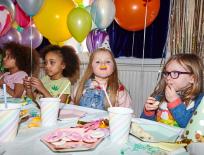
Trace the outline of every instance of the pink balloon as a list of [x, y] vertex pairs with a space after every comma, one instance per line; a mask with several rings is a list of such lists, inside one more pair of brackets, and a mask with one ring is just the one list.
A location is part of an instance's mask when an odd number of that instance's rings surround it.
[[[31, 40], [32, 42], [32, 48], [37, 48], [42, 42], [43, 38], [41, 34], [36, 28], [32, 26], [33, 27], [28, 27], [24, 29], [21, 33], [22, 37], [22, 44], [27, 46], [31, 47]], [[31, 30], [32, 28], [32, 32]]]
[[3, 5], [0, 5], [0, 36], [1, 36], [7, 33], [8, 31], [11, 27], [12, 21], [12, 17], [10, 13], [7, 8]]
[[26, 27], [29, 26], [30, 22], [30, 17], [22, 10], [18, 4], [15, 4], [16, 14], [15, 15], [15, 19], [18, 25], [22, 27]]
[[2, 47], [4, 43], [11, 42], [21, 43], [22, 39], [20, 32], [19, 32], [14, 28], [10, 28], [10, 30], [4, 35], [0, 37], [0, 46]]

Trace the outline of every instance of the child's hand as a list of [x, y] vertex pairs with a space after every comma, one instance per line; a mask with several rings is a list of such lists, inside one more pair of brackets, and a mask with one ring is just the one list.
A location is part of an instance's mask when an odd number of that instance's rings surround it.
[[31, 89], [31, 86], [30, 77], [26, 76], [23, 80], [23, 83], [26, 90]]
[[167, 85], [165, 89], [165, 96], [167, 101], [170, 102], [171, 102], [177, 99], [178, 97], [179, 99], [178, 93], [177, 95], [176, 91], [172, 85]]
[[157, 110], [159, 106], [159, 101], [155, 101], [157, 100], [153, 97], [148, 97], [148, 98], [144, 106], [146, 107], [144, 108], [148, 111], [155, 110]]
[[41, 92], [41, 91], [45, 89], [43, 84], [42, 83], [40, 79], [33, 77], [31, 77], [31, 86], [35, 88], [39, 91]]

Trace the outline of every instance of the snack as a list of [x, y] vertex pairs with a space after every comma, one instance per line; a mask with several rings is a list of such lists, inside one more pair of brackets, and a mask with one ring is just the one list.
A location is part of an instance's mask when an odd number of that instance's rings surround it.
[[30, 123], [28, 123], [28, 128], [36, 127], [40, 127], [41, 125], [41, 121], [40, 117], [36, 117], [32, 118], [32, 119]]
[[132, 123], [130, 131], [130, 133], [141, 139], [145, 141], [154, 141], [154, 137], [145, 131], [137, 124], [136, 123]]

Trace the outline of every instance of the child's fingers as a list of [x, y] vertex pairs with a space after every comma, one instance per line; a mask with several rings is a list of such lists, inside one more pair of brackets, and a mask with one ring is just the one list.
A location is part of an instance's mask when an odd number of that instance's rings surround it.
[[158, 105], [152, 104], [147, 104], [149, 103], [145, 104], [145, 109], [149, 111], [150, 110], [154, 110], [158, 109]]
[[156, 99], [152, 97], [148, 97], [147, 101], [145, 102], [149, 104], [154, 104], [156, 100]]

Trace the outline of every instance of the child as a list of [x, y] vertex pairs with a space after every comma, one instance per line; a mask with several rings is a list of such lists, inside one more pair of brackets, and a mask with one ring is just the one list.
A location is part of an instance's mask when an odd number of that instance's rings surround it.
[[[70, 46], [65, 46], [61, 47], [54, 45], [49, 45], [48, 47], [44, 48], [43, 53], [43, 58], [45, 62], [45, 70], [47, 75], [42, 78], [41, 80], [37, 78], [33, 77], [27, 77], [24, 79], [24, 83], [26, 87], [26, 91], [28, 96], [32, 98], [37, 100], [41, 97], [58, 97], [63, 90], [66, 89], [63, 93], [60, 98], [62, 103], [66, 103], [68, 99], [70, 93], [71, 85], [69, 78], [72, 80], [78, 75], [80, 62], [76, 53], [74, 49]], [[32, 92], [32, 87], [36, 89], [37, 92]]]
[[108, 50], [104, 48], [100, 48], [91, 54], [87, 68], [80, 82], [77, 90], [74, 96], [73, 102], [78, 105], [97, 109], [101, 109], [103, 110], [108, 108], [109, 106], [103, 88], [107, 91], [110, 98], [110, 100], [113, 106], [117, 106], [130, 107], [132, 106], [132, 102], [130, 97], [124, 86], [119, 82], [116, 63], [111, 51]]
[[143, 118], [153, 120], [167, 124], [184, 128], [186, 127], [195, 110], [200, 103], [203, 97], [202, 91], [203, 83], [203, 66], [202, 61], [197, 55], [191, 54], [178, 54], [171, 57], [167, 62], [164, 67], [162, 72], [162, 76], [157, 86], [151, 96], [147, 100], [144, 106], [144, 110], [141, 116]]
[[6, 84], [6, 88], [8, 95], [9, 95], [15, 98], [19, 98], [22, 97], [24, 91], [23, 78], [29, 74], [33, 71], [35, 74], [38, 68], [37, 66], [39, 58], [37, 52], [34, 50], [32, 50], [33, 59], [32, 60], [32, 68], [28, 66], [31, 66], [31, 50], [30, 48], [13, 42], [9, 42], [4, 45], [3, 60], [3, 67], [9, 71], [1, 75], [0, 84], [1, 89], [4, 83]]

